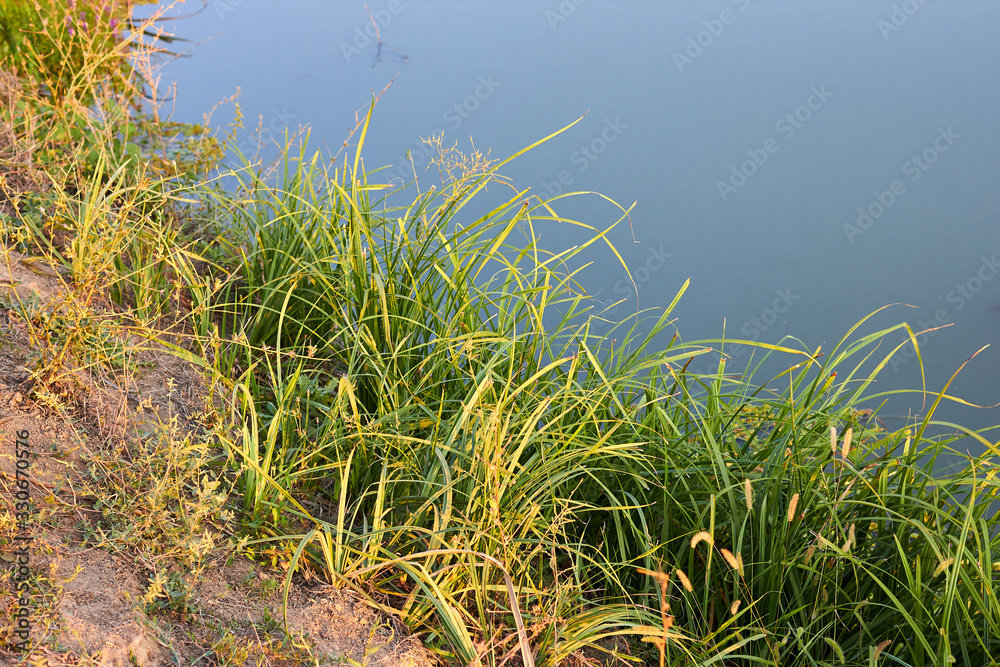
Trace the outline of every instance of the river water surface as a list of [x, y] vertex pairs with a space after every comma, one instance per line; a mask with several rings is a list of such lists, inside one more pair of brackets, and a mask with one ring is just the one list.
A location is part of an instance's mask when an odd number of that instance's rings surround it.
[[[447, 140], [505, 157], [583, 116], [573, 128], [508, 166], [505, 174], [542, 197], [568, 191], [599, 191], [634, 211], [611, 235], [635, 278], [637, 293], [610, 253], [595, 249], [581, 281], [605, 305], [626, 297], [614, 314], [667, 305], [688, 277], [692, 285], [675, 313], [684, 339], [727, 337], [776, 342], [792, 334], [809, 346], [830, 349], [854, 322], [884, 305], [899, 303], [876, 318], [879, 327], [906, 320], [916, 329], [950, 325], [922, 339], [928, 388], [938, 390], [970, 354], [991, 343], [961, 374], [951, 390], [976, 404], [1000, 403], [1000, 3], [981, 0], [636, 2], [587, 0], [478, 2], [403, 0], [359, 2], [316, 0], [206, 0], [169, 9], [168, 15], [198, 13], [165, 26], [190, 41], [185, 57], [163, 62], [163, 80], [179, 84], [172, 110], [176, 120], [194, 121], [236, 91], [248, 125], [262, 124], [266, 140], [308, 123], [313, 144], [338, 149], [375, 92], [388, 88], [377, 105], [366, 150], [366, 167], [390, 166], [385, 178], [413, 178], [404, 154], [410, 150], [421, 178], [430, 178], [420, 138], [442, 131]], [[613, 207], [590, 197], [560, 201], [562, 214], [603, 228], [619, 217]], [[902, 357], [882, 374], [882, 389], [920, 386], [917, 360]], [[979, 428], [1000, 422], [1000, 413], [947, 405], [937, 416]], [[543, 245], [559, 250], [580, 240], [561, 226], [544, 228]], [[892, 415], [921, 409], [920, 399], [893, 402]], [[223, 128], [233, 119], [232, 104], [214, 114], [212, 124]], [[748, 356], [734, 348], [735, 362], [745, 364]]]

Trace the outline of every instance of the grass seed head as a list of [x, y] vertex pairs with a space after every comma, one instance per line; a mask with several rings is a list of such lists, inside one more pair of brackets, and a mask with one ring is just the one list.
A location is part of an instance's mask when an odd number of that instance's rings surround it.
[[954, 557], [950, 557], [939, 564], [933, 573], [932, 578], [936, 577], [948, 568], [954, 561]]
[[741, 553], [734, 556], [728, 549], [723, 548], [720, 551], [722, 555], [729, 565], [742, 576], [744, 572]]
[[892, 640], [884, 640], [875, 647], [875, 651], [873, 657], [876, 662], [882, 652], [892, 644]]
[[824, 641], [832, 648], [836, 655], [839, 662], [843, 664], [846, 660], [844, 652], [838, 643], [834, 639], [827, 637], [823, 637]]
[[793, 521], [795, 517], [797, 506], [799, 499], [799, 493], [795, 493], [792, 497], [789, 504], [787, 514], [787, 520], [789, 523]]
[[675, 572], [683, 587], [688, 593], [693, 593], [693, 587], [689, 579], [683, 571], [679, 569], [675, 569]]
[[847, 541], [843, 544], [842, 551], [849, 552], [855, 543], [855, 524], [852, 523], [849, 528], [849, 532]]
[[691, 548], [693, 549], [702, 541], [706, 541], [710, 546], [714, 546], [714, 540], [710, 533], [706, 531], [700, 531], [692, 537], [691, 544]]

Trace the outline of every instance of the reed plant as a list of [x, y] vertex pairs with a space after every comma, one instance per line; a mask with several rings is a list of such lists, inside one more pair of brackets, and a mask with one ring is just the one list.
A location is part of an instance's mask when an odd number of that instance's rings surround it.
[[[671, 341], [664, 350], [650, 347], [654, 335], [669, 328], [672, 305], [641, 326], [612, 321], [622, 339], [614, 345], [591, 332], [597, 313], [569, 267], [582, 248], [548, 252], [537, 242], [539, 225], [571, 222], [556, 215], [553, 204], [516, 190], [498, 207], [475, 209], [485, 187], [508, 187], [496, 165], [480, 165], [427, 191], [412, 182], [401, 194], [363, 170], [364, 125], [353, 163], [333, 166], [299, 144], [286, 146], [273, 181], [245, 165], [236, 190], [220, 195], [244, 268], [219, 310], [230, 321], [229, 356], [238, 436], [226, 441], [243, 474], [244, 516], [273, 540], [297, 540], [292, 567], [308, 560], [336, 584], [356, 586], [419, 629], [443, 658], [467, 664], [560, 664], [594, 653], [655, 662], [657, 648], [664, 664], [987, 665], [996, 648], [994, 443], [974, 432], [931, 438], [933, 408], [952, 397], [942, 390], [924, 422], [889, 432], [879, 425], [874, 382], [898, 348], [878, 353], [900, 329], [917, 342], [906, 324], [861, 336], [858, 323], [828, 356], [799, 347], [757, 344], [758, 353], [786, 358], [788, 370], [760, 386], [749, 373], [727, 373], [724, 357], [713, 374], [689, 373], [690, 360], [734, 341]], [[945, 475], [935, 463], [960, 436], [977, 440], [986, 453]], [[605, 243], [610, 227], [591, 230], [591, 244]], [[297, 533], [283, 516], [315, 528]]]
[[[527, 602], [556, 620], [626, 564], [609, 565], [581, 532], [623, 531], [629, 538], [611, 535], [618, 543], [640, 536], [634, 500], [618, 495], [624, 485], [606, 480], [636, 477], [644, 463], [624, 432], [606, 431], [615, 385], [593, 369], [599, 362], [589, 349], [600, 342], [570, 316], [554, 331], [548, 328], [546, 311], [583, 309], [586, 298], [571, 277], [558, 272], [573, 252], [547, 256], [535, 242], [527, 249], [510, 241], [517, 234], [532, 235], [539, 220], [559, 220], [546, 205], [532, 205], [520, 191], [486, 215], [469, 216], [468, 202], [489, 185], [502, 186], [496, 166], [469, 173], [399, 209], [389, 206], [385, 185], [373, 184], [361, 170], [360, 147], [353, 166], [330, 171], [318, 158], [286, 152], [277, 185], [246, 175], [222, 208], [233, 212], [245, 269], [233, 292], [241, 298], [220, 305], [221, 313], [235, 317], [232, 343], [253, 351], [226, 358], [246, 360], [236, 391], [243, 428], [242, 444], [233, 447], [248, 465], [244, 475], [245, 508], [251, 517], [262, 509], [305, 512], [284, 491], [307, 490], [319, 493], [321, 510], [301, 515], [326, 527], [310, 535], [321, 542], [312, 553], [334, 578], [375, 567], [423, 573], [416, 580], [434, 594], [393, 591], [415, 623], [443, 628], [448, 650], [470, 662], [480, 658], [491, 637], [516, 650], [517, 623], [493, 622], [498, 594], [513, 618]], [[541, 583], [557, 560], [567, 579], [554, 598]]]

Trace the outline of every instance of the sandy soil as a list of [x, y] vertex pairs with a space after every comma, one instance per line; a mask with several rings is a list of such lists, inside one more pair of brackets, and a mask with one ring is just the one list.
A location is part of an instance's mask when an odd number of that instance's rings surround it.
[[[184, 601], [185, 613], [161, 612], [143, 600], [156, 573], [185, 573], [180, 564], [168, 568], [169, 559], [151, 561], [148, 554], [112, 539], [96, 545], [87, 528], [101, 521], [102, 510], [96, 498], [86, 492], [94, 483], [91, 463], [97, 455], [131, 456], [135, 443], [150, 433], [156, 423], [178, 416], [182, 429], [185, 419], [203, 409], [204, 386], [198, 370], [164, 350], [147, 349], [137, 354], [136, 372], [117, 376], [70, 370], [51, 384], [62, 391], [59, 405], [41, 404], [32, 370], [39, 364], [38, 347], [13, 304], [33, 303], [54, 313], [66, 307], [70, 296], [57, 270], [9, 251], [0, 255], [0, 561], [0, 645], [9, 648], [16, 643], [14, 614], [21, 608], [14, 593], [20, 535], [30, 535], [28, 606], [32, 647], [29, 652], [0, 651], [0, 665], [231, 665], [356, 664], [413, 667], [435, 664], [430, 653], [396, 620], [369, 605], [360, 594], [295, 579], [288, 598], [289, 635], [283, 632], [281, 584], [285, 573], [219, 547], [207, 556], [209, 564], [197, 577], [188, 577], [189, 592]], [[32, 519], [21, 532], [15, 518], [17, 434], [25, 435], [30, 451]], [[221, 532], [216, 544], [226, 544]]]

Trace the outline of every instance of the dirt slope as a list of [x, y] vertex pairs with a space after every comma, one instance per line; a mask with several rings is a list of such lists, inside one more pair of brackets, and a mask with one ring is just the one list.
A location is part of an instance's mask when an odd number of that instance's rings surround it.
[[[74, 297], [55, 269], [0, 247], [0, 561], [0, 645], [9, 650], [22, 640], [14, 634], [21, 605], [14, 591], [27, 536], [28, 593], [26, 598], [31, 640], [31, 651], [0, 650], [0, 665], [245, 665], [356, 664], [414, 667], [434, 664], [428, 651], [396, 620], [369, 606], [360, 595], [296, 578], [288, 602], [289, 635], [283, 631], [280, 557], [274, 567], [253, 562], [232, 548], [230, 525], [218, 511], [200, 519], [197, 535], [184, 535], [184, 521], [154, 507], [159, 470], [183, 470], [185, 465], [157, 460], [163, 429], [174, 430], [172, 441], [181, 442], [203, 408], [204, 383], [196, 368], [147, 343], [129, 357], [128, 373], [57, 367], [51, 347], [60, 341], [56, 335], [39, 341], [37, 323], [28, 327], [25, 317], [71, 317]], [[18, 451], [27, 448], [33, 512], [29, 521], [20, 526], [15, 515]], [[38, 368], [58, 370], [40, 381]], [[198, 484], [198, 472], [190, 469], [187, 480]], [[104, 314], [113, 321], [113, 309], [105, 303]], [[148, 469], [149, 480], [135, 476]], [[102, 304], [88, 304], [99, 313]]]

